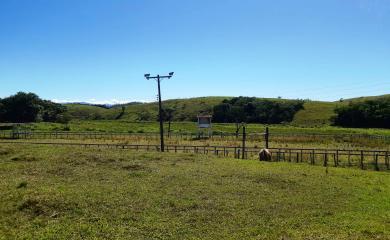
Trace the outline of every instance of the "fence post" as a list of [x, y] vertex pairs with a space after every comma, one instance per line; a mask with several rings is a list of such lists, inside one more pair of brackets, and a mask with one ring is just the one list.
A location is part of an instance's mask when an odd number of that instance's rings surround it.
[[266, 127], [265, 132], [265, 148], [268, 149], [269, 147], [269, 129], [270, 128]]
[[350, 158], [351, 156], [351, 152], [349, 149], [348, 154], [348, 165], [350, 168], [351, 164]]
[[246, 128], [244, 124], [243, 127], [243, 132], [242, 147], [242, 159], [245, 159], [245, 150], [246, 134]]
[[390, 171], [390, 165], [389, 160], [388, 153], [386, 150], [385, 157], [385, 163], [388, 171], [389, 169]]
[[378, 154], [375, 153], [375, 159], [374, 157], [375, 165], [375, 170], [377, 171], [381, 170], [379, 169], [378, 160]]
[[327, 167], [328, 157], [328, 155], [326, 151], [324, 154], [324, 162], [323, 166], [326, 167]]
[[360, 165], [361, 169], [364, 169], [364, 162], [363, 164], [364, 160], [364, 155], [363, 150], [361, 150], [360, 157]]
[[315, 151], [313, 148], [312, 153], [312, 164], [315, 165]]

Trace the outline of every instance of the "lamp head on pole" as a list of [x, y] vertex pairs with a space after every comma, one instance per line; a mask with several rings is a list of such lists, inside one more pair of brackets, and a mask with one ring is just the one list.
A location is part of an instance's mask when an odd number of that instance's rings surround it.
[[144, 76], [147, 80], [148, 78], [149, 80], [150, 74], [144, 74]]
[[174, 73], [175, 72], [170, 72], [169, 75], [170, 76], [172, 77]]

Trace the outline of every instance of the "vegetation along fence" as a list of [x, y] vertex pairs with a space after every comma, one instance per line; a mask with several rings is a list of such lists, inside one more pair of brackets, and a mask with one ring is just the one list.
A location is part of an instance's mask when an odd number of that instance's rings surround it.
[[[125, 139], [137, 137], [141, 137], [147, 139], [159, 139], [159, 133], [137, 133], [115, 132], [87, 132], [53, 131], [0, 131], [0, 138], [7, 139]], [[279, 141], [285, 141], [293, 139], [299, 139], [307, 141], [341, 140], [349, 141], [362, 139], [371, 140], [378, 140], [382, 142], [390, 142], [390, 136], [384, 135], [351, 134], [324, 134], [312, 133], [314, 134], [306, 133], [273, 133], [270, 136], [272, 140]], [[171, 133], [166, 133], [164, 137], [187, 140], [191, 139], [204, 138], [216, 139], [233, 140], [235, 141], [242, 138], [242, 134], [222, 132], [214, 132], [210, 136], [189, 132], [173, 132]], [[245, 135], [248, 141], [264, 141], [264, 133], [250, 133]]]
[[[379, 150], [363, 150], [341, 149], [327, 149], [305, 148], [269, 148], [271, 153], [271, 161], [301, 163], [305, 162], [314, 165], [341, 167], [357, 167], [362, 169], [385, 170], [390, 170], [390, 166], [389, 151]], [[197, 153], [198, 154], [212, 154], [218, 156], [239, 158], [252, 159], [259, 159], [259, 149], [251, 147], [245, 148], [243, 156], [241, 147], [221, 146], [205, 146], [183, 145], [165, 145], [165, 152]], [[116, 144], [82, 143], [65, 143], [39, 142], [1, 141], [2, 144], [28, 144], [47, 145], [78, 146], [88, 148], [100, 148], [123, 149], [129, 149], [139, 151], [160, 151], [160, 146], [151, 144]]]

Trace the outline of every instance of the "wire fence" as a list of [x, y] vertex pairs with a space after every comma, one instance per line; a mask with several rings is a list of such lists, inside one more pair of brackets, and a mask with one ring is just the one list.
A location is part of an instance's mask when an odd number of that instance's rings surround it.
[[[53, 131], [0, 131], [0, 138], [7, 139], [130, 139], [136, 137], [141, 137], [147, 140], [159, 140], [159, 133], [146, 133], [142, 132], [138, 133], [114, 132], [87, 132]], [[303, 139], [306, 141], [324, 141], [328, 140], [341, 141], [349, 141], [370, 140], [379, 141], [390, 144], [390, 136], [384, 135], [352, 134], [332, 134], [310, 133], [273, 133], [270, 135], [270, 139], [277, 141], [289, 141], [297, 139]], [[165, 134], [165, 137], [169, 139], [187, 140], [198, 139], [222, 139], [225, 141], [236, 141], [242, 139], [242, 134], [231, 133], [227, 132], [214, 132], [210, 135], [202, 133], [186, 132], [173, 132]], [[259, 133], [250, 133], [246, 134], [247, 141], [263, 141], [265, 133], [261, 132]]]
[[[369, 169], [379, 171], [386, 171], [390, 170], [390, 166], [389, 151], [383, 150], [366, 150], [344, 149], [330, 149], [308, 148], [269, 148], [271, 155], [270, 161], [278, 162], [307, 163], [313, 165], [321, 165], [325, 167], [331, 166], [338, 167], [353, 167], [363, 169]], [[165, 145], [165, 152], [184, 153], [207, 154], [218, 156], [237, 158], [252, 159], [256, 159], [260, 160], [259, 155], [260, 148], [249, 147], [245, 148], [243, 155], [241, 147], [223, 146], [207, 146], [185, 145]], [[120, 144], [86, 143], [66, 143], [44, 142], [1, 141], [2, 144], [21, 144], [44, 145], [75, 146], [87, 148], [98, 148], [117, 149], [141, 151], [160, 151], [160, 145], [152, 144]]]

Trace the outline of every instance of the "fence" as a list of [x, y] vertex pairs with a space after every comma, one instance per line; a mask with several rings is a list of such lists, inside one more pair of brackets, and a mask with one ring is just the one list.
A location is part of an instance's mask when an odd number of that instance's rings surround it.
[[[342, 149], [327, 149], [305, 148], [269, 148], [271, 153], [271, 161], [303, 163], [304, 162], [314, 165], [341, 167], [357, 167], [361, 169], [386, 170], [390, 170], [390, 166], [389, 151], [381, 150], [364, 150]], [[221, 146], [205, 146], [183, 145], [165, 145], [165, 152], [175, 152], [205, 154], [212, 154], [218, 156], [239, 158], [243, 156], [246, 159], [259, 159], [259, 148], [246, 147], [243, 155], [241, 147]], [[55, 145], [68, 146], [78, 146], [88, 148], [94, 147], [99, 148], [125, 149], [129, 149], [137, 151], [160, 151], [160, 145], [146, 144], [112, 144], [90, 143], [70, 143], [30, 142], [2, 141], [0, 143], [11, 144]]]
[[[137, 133], [115, 132], [83, 132], [51, 131], [53, 132], [45, 131], [21, 131], [17, 132], [9, 131], [0, 131], [0, 138], [11, 139], [124, 139], [136, 137], [142, 137], [148, 139], [159, 139], [159, 133]], [[275, 140], [286, 141], [290, 139], [303, 138], [309, 141], [332, 139], [335, 140], [354, 140], [359, 139], [378, 140], [388, 142], [390, 143], [390, 136], [384, 135], [351, 134], [332, 134], [310, 133], [278, 133], [274, 132], [270, 135], [274, 141]], [[206, 135], [190, 132], [173, 132], [171, 133], [166, 133], [165, 138], [173, 138], [187, 140], [192, 139], [207, 138]], [[212, 136], [207, 136], [211, 139], [238, 140], [242, 138], [242, 133], [238, 134], [225, 132], [213, 132]], [[248, 133], [246, 136], [248, 141], [260, 141], [264, 140], [264, 133]]]

